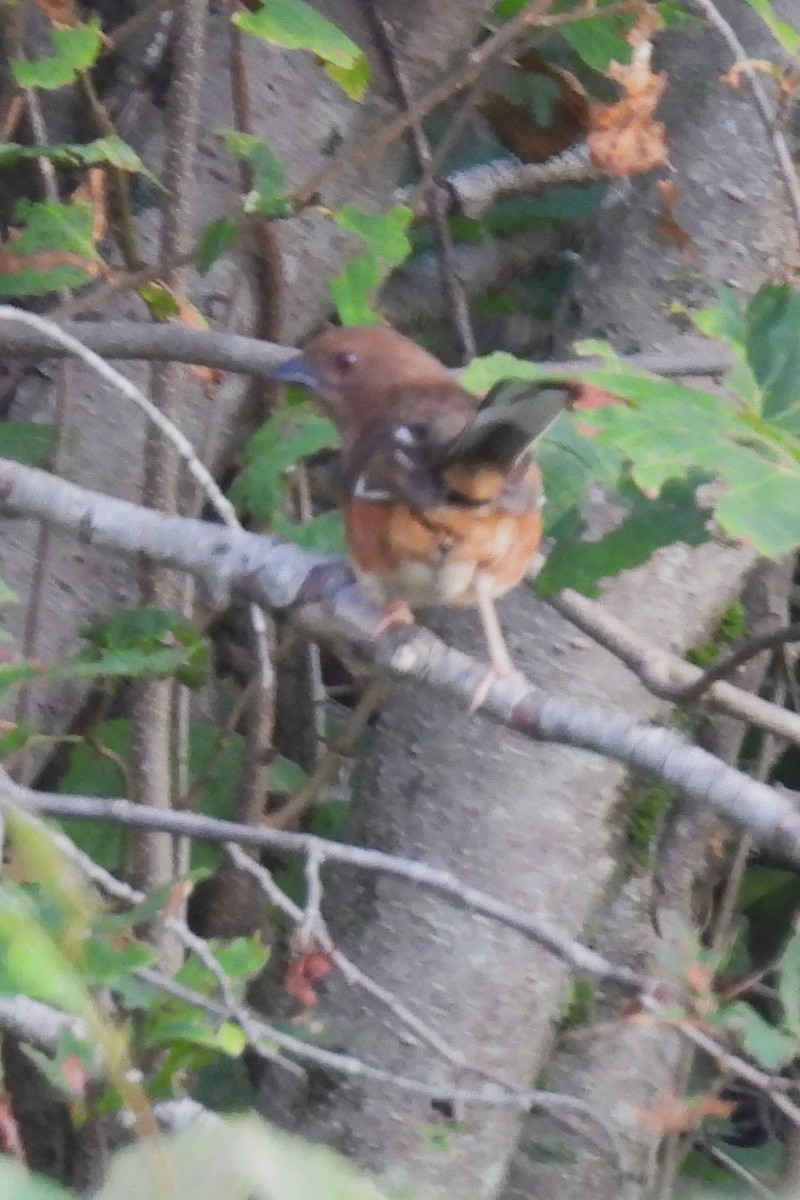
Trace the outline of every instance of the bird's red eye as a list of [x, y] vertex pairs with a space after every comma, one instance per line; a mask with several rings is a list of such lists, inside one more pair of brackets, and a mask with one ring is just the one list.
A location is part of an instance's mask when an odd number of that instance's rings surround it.
[[335, 355], [334, 360], [334, 365], [337, 371], [342, 374], [347, 374], [358, 364], [358, 355], [353, 351], [344, 351]]

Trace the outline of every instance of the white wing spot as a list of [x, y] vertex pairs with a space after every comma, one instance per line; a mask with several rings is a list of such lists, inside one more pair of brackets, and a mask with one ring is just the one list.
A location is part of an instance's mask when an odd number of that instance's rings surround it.
[[394, 429], [393, 434], [393, 438], [398, 444], [409, 446], [414, 444], [417, 439], [413, 430], [409, 426], [401, 425]]

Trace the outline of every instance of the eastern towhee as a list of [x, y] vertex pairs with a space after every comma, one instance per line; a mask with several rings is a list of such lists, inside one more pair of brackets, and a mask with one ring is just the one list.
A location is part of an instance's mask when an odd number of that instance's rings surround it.
[[387, 610], [379, 628], [413, 621], [411, 610], [433, 605], [478, 607], [495, 676], [514, 673], [493, 602], [523, 578], [542, 540], [543, 484], [529, 446], [567, 401], [568, 388], [557, 383], [534, 384], [511, 381], [499, 385], [482, 401], [458, 385], [441, 361], [389, 327], [331, 328], [314, 338], [302, 353], [278, 366], [274, 379], [303, 385], [316, 393], [341, 433], [345, 526], [349, 556], [365, 596]]

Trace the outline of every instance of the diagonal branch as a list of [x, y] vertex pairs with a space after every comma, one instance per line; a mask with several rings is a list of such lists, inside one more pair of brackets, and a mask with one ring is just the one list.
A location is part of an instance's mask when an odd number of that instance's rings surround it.
[[[270, 536], [220, 528], [205, 522], [161, 514], [87, 490], [19, 463], [0, 459], [0, 499], [13, 511], [41, 518], [90, 542], [117, 551], [146, 554], [156, 561], [193, 573], [217, 593], [231, 588], [262, 607], [286, 610], [299, 627], [317, 640], [343, 640], [362, 657], [395, 677], [410, 679], [455, 698], [465, 709], [486, 677], [485, 665], [446, 645], [424, 628], [393, 630], [374, 637], [378, 615], [355, 588], [347, 565], [333, 556], [313, 555]], [[499, 679], [490, 686], [481, 711], [486, 717], [533, 740], [545, 740], [598, 753], [671, 783], [692, 801], [708, 804], [722, 817], [751, 831], [759, 840], [800, 863], [800, 815], [789, 797], [725, 765], [708, 752], [690, 745], [673, 730], [643, 726], [623, 714], [548, 695], [517, 679]]]

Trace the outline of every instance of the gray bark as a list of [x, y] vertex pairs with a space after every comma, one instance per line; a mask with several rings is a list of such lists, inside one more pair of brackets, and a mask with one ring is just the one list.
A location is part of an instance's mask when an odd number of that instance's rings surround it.
[[[611, 885], [616, 865], [613, 820], [625, 780], [618, 767], [568, 750], [526, 745], [415, 691], [399, 689], [384, 712], [355, 778], [355, 834], [368, 843], [446, 866], [579, 936], [586, 928]], [[713, 34], [695, 29], [664, 36], [661, 57], [672, 81], [664, 108], [681, 199], [679, 214], [697, 249], [699, 264], [690, 267], [656, 229], [660, 200], [655, 178], [624, 186], [601, 220], [595, 241], [587, 250], [575, 301], [579, 319], [570, 334], [606, 336], [618, 350], [656, 349], [675, 335], [667, 309], [673, 299], [696, 305], [709, 301], [705, 277], [752, 292], [771, 267], [781, 195], [764, 129], [745, 92], [733, 93], [718, 81], [730, 59]], [[343, 949], [450, 1040], [469, 1062], [522, 1087], [534, 1081], [545, 1064], [568, 980], [564, 968], [514, 936], [386, 879], [370, 885], [351, 879], [330, 884], [329, 907]], [[426, 1137], [425, 1125], [440, 1118], [425, 1101], [350, 1081], [311, 1101], [293, 1095], [283, 1116], [310, 1138], [336, 1142], [402, 1190], [421, 1198], [562, 1197], [590, 1194], [610, 1198], [620, 1192], [618, 1165], [573, 1139], [574, 1165], [545, 1166], [525, 1151], [538, 1135], [534, 1125], [511, 1162], [521, 1121], [507, 1110], [467, 1112], [444, 1153]], [[679, 545], [657, 554], [649, 565], [610, 582], [604, 594], [611, 611], [664, 645], [682, 652], [705, 637], [739, 589], [753, 559], [749, 550], [715, 545], [692, 549]], [[607, 653], [580, 636], [522, 588], [500, 607], [514, 660], [548, 691], [604, 702], [652, 720], [667, 714]], [[579, 1074], [559, 1073], [562, 1086], [575, 1089], [623, 1134], [623, 1168], [641, 1195], [651, 1175], [658, 1137], [630, 1119], [631, 1105], [650, 1106], [669, 1085], [678, 1050], [672, 1035], [623, 1029], [601, 1049], [591, 1048]], [[333, 1037], [354, 1053], [443, 1086], [459, 1082], [426, 1048], [400, 1039], [379, 1012], [334, 983], [322, 1008]], [[628, 957], [636, 966], [651, 966], [645, 915], [633, 896], [616, 906]], [[479, 653], [482, 643], [470, 618], [448, 614], [435, 622], [456, 643]], [[766, 51], [766, 39], [738, 4], [729, 6], [754, 57]]]

